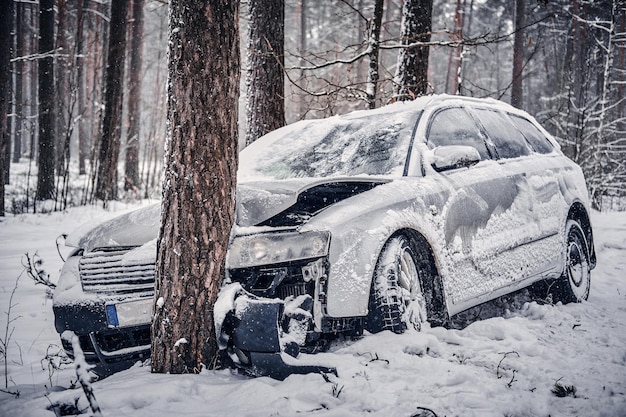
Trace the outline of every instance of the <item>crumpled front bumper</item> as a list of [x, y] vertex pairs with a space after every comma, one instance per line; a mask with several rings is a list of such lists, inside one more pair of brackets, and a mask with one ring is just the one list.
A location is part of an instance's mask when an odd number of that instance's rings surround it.
[[[292, 374], [323, 373], [337, 373], [335, 368], [319, 365], [310, 364], [308, 360], [303, 360], [302, 356], [309, 356], [299, 353], [299, 347], [289, 335], [284, 335], [281, 330], [285, 315], [285, 302], [279, 299], [271, 299], [258, 298], [242, 289], [239, 285], [235, 284], [233, 288], [222, 293], [216, 304], [216, 311], [220, 311], [224, 314], [216, 315], [216, 328], [218, 332], [220, 348], [227, 352], [235, 366], [252, 375], [259, 376], [269, 376], [273, 378], [282, 380]], [[219, 318], [224, 320], [218, 323]]]

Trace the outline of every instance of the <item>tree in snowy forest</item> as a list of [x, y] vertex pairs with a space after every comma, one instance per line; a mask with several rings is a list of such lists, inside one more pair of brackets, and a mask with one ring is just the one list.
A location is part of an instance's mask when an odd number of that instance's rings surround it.
[[105, 107], [99, 151], [96, 187], [94, 197], [104, 201], [117, 199], [117, 172], [120, 149], [122, 122], [123, 92], [126, 43], [126, 17], [128, 0], [111, 0], [111, 11], [105, 93]]
[[140, 104], [142, 72], [143, 21], [143, 12], [144, 0], [132, 0], [132, 22], [130, 56], [130, 65], [128, 103], [128, 128], [126, 144], [124, 188], [126, 190], [136, 189], [139, 184], [139, 140], [141, 115], [140, 114]]
[[265, 134], [285, 125], [284, 106], [284, 0], [250, 0], [248, 3], [249, 15], [246, 81], [246, 132], [245, 141], [247, 146]]
[[163, 191], [161, 225], [158, 241], [154, 315], [152, 326], [152, 371], [162, 373], [196, 373], [215, 364], [217, 347], [213, 318], [213, 307], [221, 284], [229, 238], [234, 218], [238, 144], [237, 113], [240, 73], [238, 14], [239, 2], [226, 0], [170, 0], [168, 108], [168, 130], [166, 144], [166, 164]]
[[539, 96], [545, 109], [538, 114], [540, 120], [546, 120], [547, 127], [560, 139], [565, 153], [582, 167], [586, 177], [594, 208], [601, 209], [603, 198], [622, 197], [626, 194], [626, 140], [623, 127], [625, 96], [618, 93], [626, 81], [626, 68], [615, 63], [623, 62], [623, 55], [626, 48], [626, 32], [624, 28], [626, 4], [619, 0], [600, 0], [593, 3], [579, 0], [571, 2], [562, 1], [550, 6], [557, 11], [566, 10], [570, 13], [554, 13], [554, 19], [550, 24], [553, 46], [543, 61], [554, 65], [548, 75], [545, 93]]
[[401, 31], [401, 42], [403, 46], [398, 55], [393, 94], [394, 100], [411, 100], [418, 96], [426, 94], [428, 90], [428, 79], [429, 47], [423, 45], [409, 46], [417, 42], [429, 42], [431, 38], [432, 16], [433, 0], [405, 0], [403, 5]]
[[0, 6], [0, 176], [0, 216], [5, 216], [5, 186], [4, 177], [6, 156], [10, 151], [10, 140], [8, 128], [8, 116], [10, 112], [11, 68], [10, 59], [11, 33], [14, 3], [5, 1]]
[[384, 0], [375, 0], [374, 5], [374, 10], [372, 19], [368, 21], [368, 53], [369, 57], [368, 74], [366, 84], [367, 107], [373, 110], [376, 106], [376, 95], [377, 85], [379, 78], [379, 62], [380, 40], [380, 36], [384, 7]]
[[54, 11], [54, 0], [40, 0], [40, 10], [39, 21], [40, 27], [39, 46], [40, 58], [38, 63], [39, 109], [38, 121], [39, 125], [38, 168], [38, 177], [36, 199], [41, 200], [54, 198], [55, 190], [54, 178], [55, 170], [55, 121], [54, 56], [54, 26], [55, 22]]
[[513, 67], [511, 87], [511, 104], [516, 107], [523, 108], [523, 77], [524, 55], [525, 48], [524, 47], [524, 32], [526, 8], [525, 0], [516, 0], [515, 5], [515, 28], [513, 52]]

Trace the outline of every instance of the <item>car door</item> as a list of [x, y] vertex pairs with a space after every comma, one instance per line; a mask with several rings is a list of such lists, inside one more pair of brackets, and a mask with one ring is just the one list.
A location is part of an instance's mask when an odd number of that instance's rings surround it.
[[[454, 168], [430, 174], [440, 176], [452, 191], [440, 214], [443, 221], [443, 231], [447, 255], [452, 264], [447, 269], [446, 274], [448, 299], [454, 304], [461, 304], [466, 301], [475, 299], [511, 282], [510, 276], [507, 272], [508, 266], [500, 263], [499, 259], [505, 248], [510, 248], [515, 240], [516, 229], [509, 227], [506, 234], [497, 233], [505, 226], [498, 219], [511, 208], [517, 196], [518, 188], [515, 184], [515, 179], [506, 175], [506, 170], [493, 159], [495, 151], [473, 117], [462, 107], [447, 107], [434, 112], [429, 120], [426, 135], [428, 148], [463, 145], [474, 147], [481, 156], [481, 161], [470, 167]], [[493, 236], [497, 236], [498, 240], [494, 241]]]
[[471, 112], [476, 118], [484, 130], [489, 140], [494, 146], [501, 172], [508, 180], [509, 192], [515, 197], [508, 210], [502, 212], [492, 219], [493, 227], [487, 227], [481, 231], [481, 237], [493, 243], [488, 251], [498, 253], [494, 258], [485, 253], [474, 253], [481, 258], [476, 262], [483, 266], [488, 274], [499, 274], [503, 277], [502, 284], [512, 283], [540, 274], [549, 269], [558, 255], [558, 233], [561, 226], [563, 200], [559, 190], [558, 177], [554, 175], [556, 158], [547, 157], [548, 146], [538, 138], [531, 143], [516, 125], [522, 126], [525, 121], [521, 117], [514, 123], [511, 115], [499, 109], [483, 108], [471, 108]]

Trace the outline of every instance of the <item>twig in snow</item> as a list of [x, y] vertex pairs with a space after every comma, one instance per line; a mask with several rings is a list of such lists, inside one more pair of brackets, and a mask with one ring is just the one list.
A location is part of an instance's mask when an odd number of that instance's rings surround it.
[[[497, 378], [500, 379], [505, 375], [500, 373], [500, 372], [503, 361], [510, 355], [514, 354], [519, 358], [520, 356], [518, 352], [514, 351], [510, 351], [510, 352], [503, 353], [502, 352], [503, 356], [499, 362], [497, 368]], [[510, 385], [514, 382], [516, 381], [514, 379], [516, 370], [513, 370], [513, 376], [511, 380], [507, 385], [510, 387]]]
[[88, 372], [88, 366], [85, 360], [84, 354], [80, 345], [79, 339], [73, 331], [66, 331], [62, 337], [64, 337], [71, 340], [74, 356], [74, 361], [76, 365], [76, 374], [86, 396], [93, 414], [93, 417], [103, 417], [99, 406], [95, 397], [91, 383], [91, 378]]
[[36, 285], [39, 284], [43, 285], [51, 289], [55, 289], [56, 285], [50, 279], [50, 275], [42, 269], [40, 269], [43, 264], [43, 261], [36, 252], [31, 257], [28, 252], [25, 254], [26, 260], [26, 264], [22, 260], [22, 264], [26, 270], [27, 273], [32, 279]]
[[[7, 318], [3, 337], [0, 337], [0, 355], [3, 357], [4, 361], [5, 388], [8, 388], [8, 347], [15, 328], [10, 325], [22, 316], [11, 317], [12, 309], [18, 304], [13, 304], [13, 299], [15, 294], [18, 287], [18, 283], [23, 273], [23, 272], [18, 275], [15, 284], [10, 296], [9, 301], [8, 308], [6, 312], [6, 316]], [[17, 395], [19, 396], [19, 392]], [[15, 395], [14, 393], [11, 394]]]

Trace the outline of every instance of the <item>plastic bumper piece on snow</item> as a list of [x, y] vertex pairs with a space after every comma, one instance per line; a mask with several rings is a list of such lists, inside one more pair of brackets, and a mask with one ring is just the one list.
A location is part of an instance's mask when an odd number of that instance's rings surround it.
[[[283, 303], [279, 300], [253, 299], [243, 295], [246, 299], [246, 303], [241, 303], [241, 299], [238, 299], [236, 314], [238, 321], [232, 335], [234, 346], [238, 349], [248, 353], [250, 360], [250, 371], [256, 376], [267, 376], [277, 379], [282, 380], [292, 374], [323, 373], [336, 373], [336, 369], [322, 366], [297, 364], [298, 359], [285, 353], [281, 348], [279, 332], [279, 325]], [[282, 358], [287, 358], [288, 363]]]

